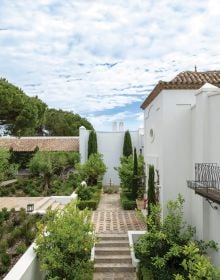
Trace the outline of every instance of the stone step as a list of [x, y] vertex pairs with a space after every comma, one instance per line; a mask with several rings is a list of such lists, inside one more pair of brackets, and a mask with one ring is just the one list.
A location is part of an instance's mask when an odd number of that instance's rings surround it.
[[100, 248], [95, 247], [95, 256], [102, 255], [102, 256], [121, 255], [130, 255], [130, 251], [129, 247], [125, 248], [127, 247], [98, 247]]
[[61, 203], [55, 202], [54, 201], [51, 207], [51, 210], [55, 210], [55, 209], [59, 208], [60, 204]]
[[136, 273], [132, 272], [123, 272], [107, 273], [107, 276], [105, 273], [97, 272], [93, 274], [93, 280], [124, 280], [137, 280]]
[[131, 257], [130, 255], [115, 255], [117, 256], [111, 255], [113, 256], [95, 256], [95, 262], [96, 264], [101, 263], [130, 263], [132, 262]]
[[113, 263], [103, 263], [101, 264], [95, 264], [94, 267], [94, 271], [97, 272], [135, 272], [135, 268], [131, 265], [133, 264], [129, 264]]
[[42, 206], [47, 203], [50, 199], [50, 197], [46, 197], [42, 199], [36, 203], [35, 204], [34, 210], [38, 210], [41, 209]]
[[128, 240], [128, 235], [126, 234], [100, 234], [97, 236], [101, 239], [99, 240]]
[[96, 245], [97, 248], [102, 247], [129, 247], [129, 244], [127, 240], [103, 240], [98, 243]]
[[54, 204], [53, 200], [50, 199], [42, 205], [39, 209], [42, 210], [47, 210], [51, 205], [52, 207], [53, 202]]

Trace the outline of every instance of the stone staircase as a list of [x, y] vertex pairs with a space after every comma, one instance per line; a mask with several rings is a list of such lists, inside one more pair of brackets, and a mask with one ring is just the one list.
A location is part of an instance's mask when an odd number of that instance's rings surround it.
[[65, 206], [61, 204], [60, 203], [55, 201], [50, 197], [45, 197], [35, 204], [35, 211], [46, 211], [50, 206], [52, 210], [54, 210], [58, 208], [62, 208]]
[[136, 276], [135, 269], [132, 264], [129, 246], [128, 238], [127, 234], [100, 234], [99, 237], [100, 242], [95, 245], [94, 268], [94, 280], [117, 280], [121, 279], [130, 280], [136, 280]]

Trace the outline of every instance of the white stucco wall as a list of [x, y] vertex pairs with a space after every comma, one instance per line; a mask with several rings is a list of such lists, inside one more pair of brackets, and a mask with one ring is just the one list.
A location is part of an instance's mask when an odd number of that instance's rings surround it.
[[162, 164], [164, 169], [163, 182], [164, 187], [163, 190], [163, 199], [165, 206], [170, 199], [176, 199], [179, 193], [185, 198], [184, 211], [185, 218], [190, 217], [189, 204], [188, 200], [189, 192], [186, 186], [186, 179], [191, 173], [191, 165], [190, 167], [191, 159], [191, 115], [190, 113], [192, 104], [195, 102], [194, 90], [164, 90], [163, 95], [163, 119], [162, 126], [163, 134], [162, 147], [163, 153]]
[[[207, 84], [197, 91], [195, 106], [191, 109], [192, 115], [192, 165], [191, 169], [192, 173], [191, 179], [194, 179], [194, 167], [195, 163], [207, 162], [210, 163], [216, 163], [220, 164], [220, 129], [219, 131], [220, 123], [220, 89]], [[220, 244], [220, 204], [217, 210], [213, 209], [206, 200], [205, 198], [195, 194], [193, 190], [191, 190], [192, 195], [191, 198], [191, 222], [197, 227], [197, 236], [207, 241], [210, 240], [214, 240]], [[211, 255], [215, 265], [220, 265], [220, 252], [213, 252]]]
[[[153, 164], [160, 174], [160, 197], [163, 211], [163, 215], [166, 210], [166, 204], [168, 200], [177, 198], [178, 193], [182, 193], [184, 197], [188, 196], [188, 191], [186, 188], [186, 180], [185, 178], [191, 174], [191, 169], [189, 165], [191, 153], [191, 122], [190, 111], [191, 105], [195, 102], [194, 91], [192, 90], [163, 90], [145, 110], [144, 114], [145, 120], [145, 160], [146, 166], [149, 164]], [[154, 131], [154, 139], [148, 135], [152, 127]], [[185, 204], [185, 214], [188, 215], [188, 206]]]
[[[195, 194], [194, 190], [187, 188], [186, 181], [190, 179], [194, 180], [194, 169], [195, 163], [210, 162], [220, 163], [220, 89], [207, 84], [199, 90], [163, 90], [145, 110], [144, 114], [145, 118], [145, 158], [146, 164], [153, 164], [160, 170], [160, 176], [161, 194], [163, 214], [165, 214], [165, 206], [167, 201], [171, 199], [175, 199], [180, 192], [186, 200], [184, 211], [186, 221], [197, 227], [197, 237], [206, 240], [214, 240], [220, 244], [220, 204], [218, 210], [214, 210], [204, 198]], [[220, 265], [220, 252], [211, 254], [214, 264]], [[148, 136], [149, 130], [153, 126], [155, 138], [153, 142]]]
[[[123, 154], [123, 150], [124, 136], [125, 132], [123, 131], [105, 132], [107, 131], [96, 131], [97, 139], [98, 152], [103, 155], [103, 159], [107, 167], [107, 171], [104, 177], [103, 181], [103, 185], [110, 185], [110, 179], [112, 185], [120, 186], [120, 180], [117, 172], [114, 168], [120, 166], [120, 158]], [[84, 128], [80, 128], [80, 146], [81, 162], [84, 163], [87, 159], [88, 155], [88, 143], [89, 131]], [[137, 153], [139, 154], [141, 148], [143, 151], [144, 147], [143, 134], [144, 130], [140, 129], [136, 131], [130, 131], [131, 138], [132, 142], [132, 147], [137, 149]]]

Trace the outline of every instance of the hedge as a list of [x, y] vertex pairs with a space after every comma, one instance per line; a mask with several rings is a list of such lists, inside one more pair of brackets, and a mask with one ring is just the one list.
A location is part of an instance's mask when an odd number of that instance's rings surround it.
[[135, 202], [132, 198], [132, 193], [128, 192], [122, 192], [120, 195], [121, 204], [123, 209], [126, 210], [135, 210], [133, 209], [137, 208], [136, 201]]
[[78, 201], [77, 204], [77, 205], [80, 210], [82, 210], [86, 208], [93, 209], [91, 210], [96, 210], [98, 206], [99, 202], [100, 201], [94, 200], [86, 200], [82, 201]]
[[99, 189], [97, 188], [95, 192], [92, 194], [92, 198], [88, 200], [79, 200], [77, 203], [78, 208], [81, 210], [85, 209], [86, 208], [94, 210], [96, 210], [98, 206], [100, 199], [101, 193], [101, 189]]

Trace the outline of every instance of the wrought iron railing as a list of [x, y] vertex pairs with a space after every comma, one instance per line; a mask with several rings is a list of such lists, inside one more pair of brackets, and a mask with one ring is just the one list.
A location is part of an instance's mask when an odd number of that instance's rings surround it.
[[193, 189], [202, 188], [209, 190], [209, 189], [214, 190], [220, 190], [220, 166], [217, 165], [217, 163], [196, 163], [195, 166], [195, 181], [187, 181], [187, 185], [188, 187]]

